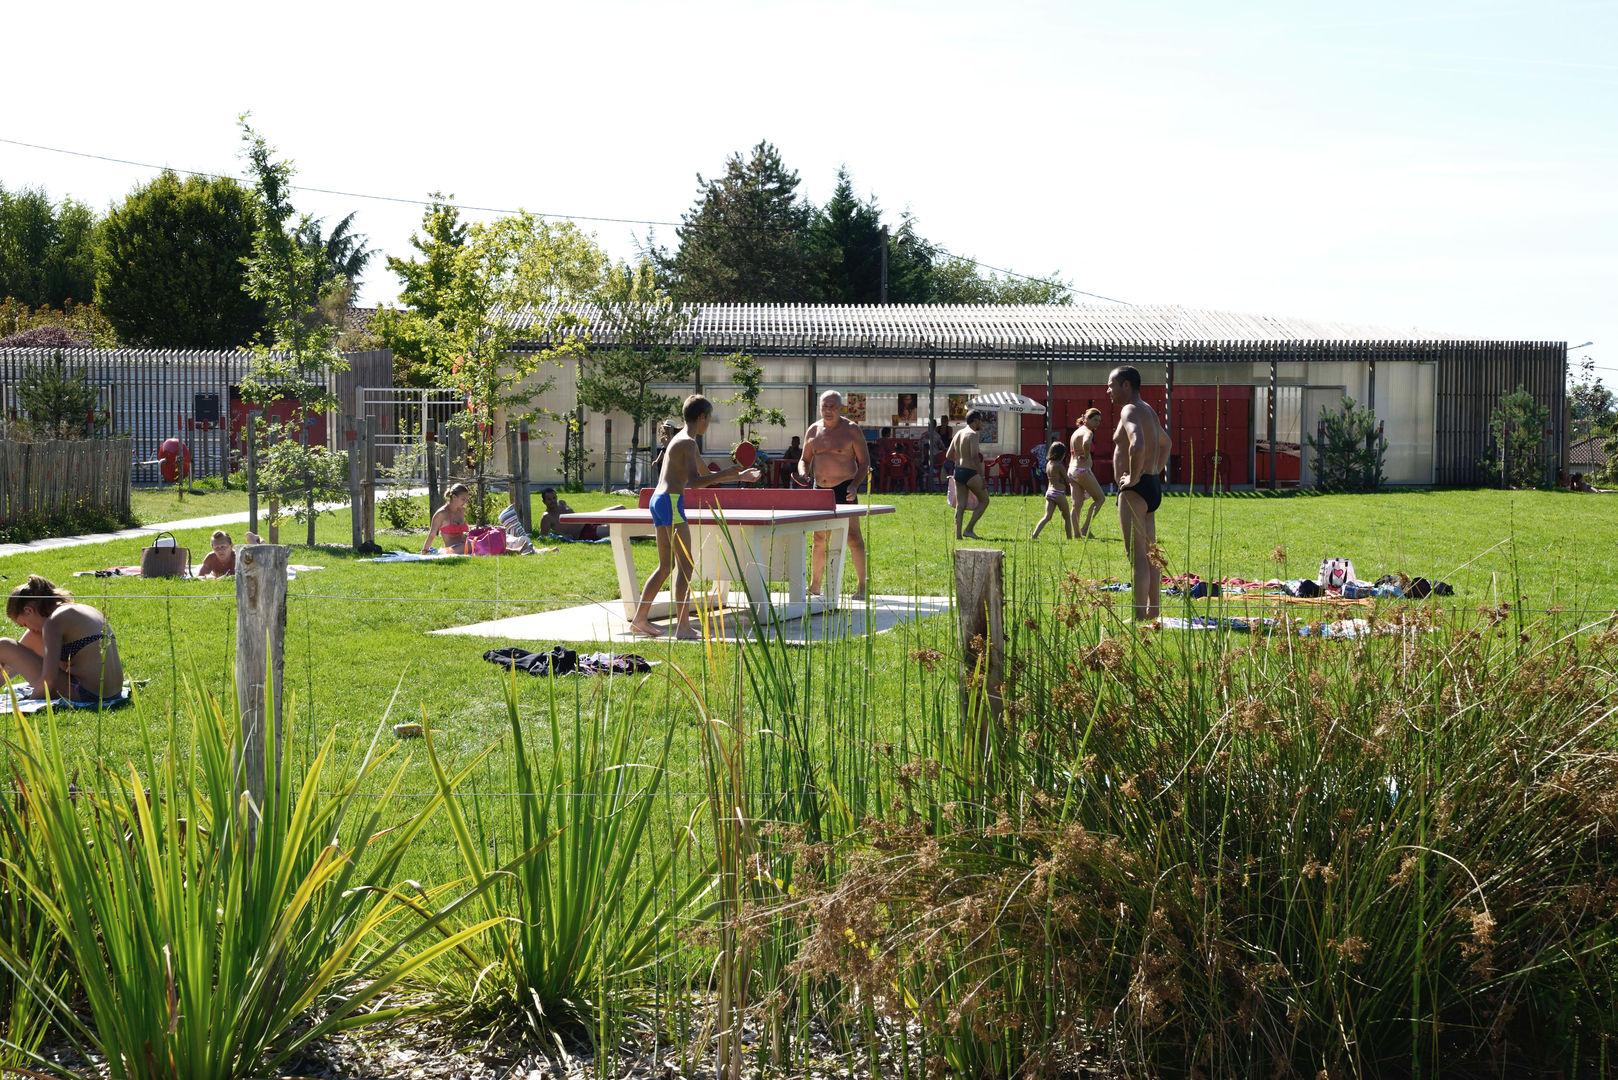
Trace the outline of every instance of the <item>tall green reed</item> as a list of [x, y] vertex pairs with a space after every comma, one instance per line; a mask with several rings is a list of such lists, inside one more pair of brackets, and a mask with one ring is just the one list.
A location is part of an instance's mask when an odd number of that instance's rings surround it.
[[[433, 805], [392, 826], [383, 826], [405, 768], [399, 765], [378, 797], [360, 793], [384, 763], [374, 741], [350, 776], [328, 772], [335, 736], [328, 736], [311, 760], [291, 761], [282, 775], [302, 780], [276, 785], [273, 755], [266, 755], [265, 800], [256, 808], [241, 789], [238, 718], [209, 695], [191, 694], [184, 724], [171, 712], [166, 752], [160, 756], [146, 737], [142, 769], [98, 763], [66, 751], [53, 715], [18, 718], [11, 747], [23, 794], [5, 824], [27, 838], [28, 856], [6, 865], [57, 933], [72, 972], [71, 992], [49, 993], [51, 969], [35, 960], [30, 977], [64, 1036], [98, 1055], [113, 1078], [235, 1078], [273, 1069], [324, 1036], [363, 1024], [394, 1020], [412, 1010], [390, 998], [426, 964], [484, 929], [476, 924], [416, 950], [413, 939], [454, 915], [459, 903], [450, 904], [424, 927], [377, 947], [373, 939], [391, 909], [392, 880]], [[297, 747], [290, 708], [284, 746]]]

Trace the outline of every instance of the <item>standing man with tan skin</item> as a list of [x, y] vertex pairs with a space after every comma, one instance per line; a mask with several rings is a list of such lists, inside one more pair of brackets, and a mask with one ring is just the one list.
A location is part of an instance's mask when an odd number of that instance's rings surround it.
[[[980, 433], [987, 424], [987, 414], [974, 410], [967, 415], [966, 424], [955, 433], [946, 454], [946, 467], [953, 465], [953, 473], [956, 485], [955, 528], [957, 539], [979, 539], [974, 528], [986, 510], [990, 496], [985, 482]], [[978, 499], [978, 504], [964, 530], [962, 525], [969, 492]]]
[[712, 403], [703, 395], [690, 395], [683, 404], [684, 427], [666, 445], [659, 479], [649, 504], [655, 530], [659, 564], [646, 583], [630, 628], [635, 634], [658, 638], [664, 633], [650, 623], [650, 609], [671, 569], [675, 575], [673, 594], [677, 615], [674, 637], [680, 640], [697, 640], [702, 636], [692, 623], [689, 593], [693, 565], [690, 532], [685, 516], [683, 493], [687, 488], [701, 488], [735, 478], [750, 483], [758, 479], [758, 470], [736, 465], [718, 472], [706, 472], [695, 438], [705, 434], [712, 419]]
[[[800, 477], [815, 487], [833, 489], [838, 505], [858, 502], [858, 492], [869, 473], [869, 459], [866, 441], [860, 427], [842, 416], [843, 398], [837, 391], [827, 391], [820, 396], [820, 420], [810, 425], [805, 434], [797, 470]], [[858, 518], [848, 520], [848, 547], [857, 575], [856, 597], [865, 599], [867, 587], [867, 558]], [[830, 536], [830, 531], [814, 533], [810, 593], [820, 596]]]
[[1141, 376], [1133, 366], [1115, 368], [1108, 377], [1108, 396], [1113, 405], [1120, 407], [1119, 421], [1113, 437], [1113, 464], [1115, 481], [1119, 489], [1118, 503], [1123, 542], [1133, 570], [1134, 613], [1137, 621], [1157, 620], [1161, 613], [1161, 575], [1149, 558], [1155, 542], [1155, 512], [1163, 499], [1160, 476], [1169, 461], [1170, 439], [1154, 411], [1140, 399]]

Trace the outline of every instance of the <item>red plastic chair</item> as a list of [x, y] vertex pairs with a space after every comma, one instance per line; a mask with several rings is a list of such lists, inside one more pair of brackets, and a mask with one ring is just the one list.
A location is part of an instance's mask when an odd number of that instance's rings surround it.
[[1033, 490], [1033, 473], [1035, 461], [1031, 455], [1017, 455], [1014, 460], [1010, 474], [1010, 486], [1012, 491], [1024, 494], [1031, 494]]
[[1015, 455], [1009, 454], [1002, 454], [995, 461], [995, 468], [994, 473], [1000, 492], [1009, 492], [1015, 461]]

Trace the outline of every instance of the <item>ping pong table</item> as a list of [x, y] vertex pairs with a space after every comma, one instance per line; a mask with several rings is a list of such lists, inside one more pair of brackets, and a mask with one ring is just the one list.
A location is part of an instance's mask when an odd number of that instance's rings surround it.
[[[895, 512], [893, 505], [837, 504], [830, 489], [703, 488], [686, 491], [686, 521], [691, 532], [693, 579], [712, 581], [715, 589], [705, 597], [692, 596], [693, 602], [727, 605], [731, 581], [743, 586], [747, 611], [756, 619], [792, 619], [833, 608], [840, 594], [850, 520]], [[643, 575], [638, 573], [632, 539], [655, 534], [649, 505], [652, 489], [642, 489], [637, 507], [565, 514], [560, 519], [563, 524], [590, 524], [606, 527], [611, 542], [625, 618], [632, 618], [638, 605]], [[813, 597], [808, 594], [806, 540], [812, 533], [831, 532], [823, 596]], [[654, 601], [651, 618], [666, 618], [674, 609], [671, 591]], [[769, 582], [785, 582], [787, 599], [778, 603], [770, 593]]]

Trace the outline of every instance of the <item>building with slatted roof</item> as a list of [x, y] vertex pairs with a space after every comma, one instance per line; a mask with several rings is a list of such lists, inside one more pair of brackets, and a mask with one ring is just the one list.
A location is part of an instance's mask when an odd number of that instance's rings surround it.
[[[947, 416], [976, 392], [1016, 391], [1051, 405], [1048, 433], [1062, 438], [1092, 406], [1104, 412], [1103, 452], [1114, 421], [1104, 390], [1107, 371], [1121, 363], [1137, 366], [1145, 378], [1144, 396], [1164, 415], [1174, 441], [1170, 483], [1201, 486], [1212, 478], [1230, 486], [1311, 484], [1306, 438], [1315, 433], [1321, 408], [1336, 408], [1345, 395], [1372, 406], [1388, 442], [1386, 473], [1392, 484], [1479, 484], [1492, 450], [1489, 412], [1501, 395], [1522, 385], [1551, 410], [1548, 476], [1564, 459], [1566, 342], [1492, 340], [1335, 322], [1163, 306], [1010, 305], [988, 306], [709, 304], [696, 306], [668, 344], [703, 347], [706, 357], [696, 386], [717, 401], [735, 392], [722, 357], [741, 350], [760, 358], [765, 372], [764, 404], [787, 412], [788, 428], [765, 436], [777, 447], [804, 430], [821, 390], [842, 390], [869, 429], [919, 430], [929, 416]], [[568, 314], [586, 325], [591, 349], [617, 347], [620, 333], [607, 313], [585, 305], [511, 311], [506, 317], [538, 346], [550, 344], [553, 318]], [[1047, 438], [1047, 418], [1003, 416], [986, 452], [1023, 454]], [[612, 443], [604, 416], [587, 419], [587, 444], [598, 461], [626, 457], [624, 418]], [[572, 372], [565, 372], [544, 404], [565, 412], [573, 396]], [[710, 444], [733, 442], [738, 432], [721, 422], [711, 428]]]

